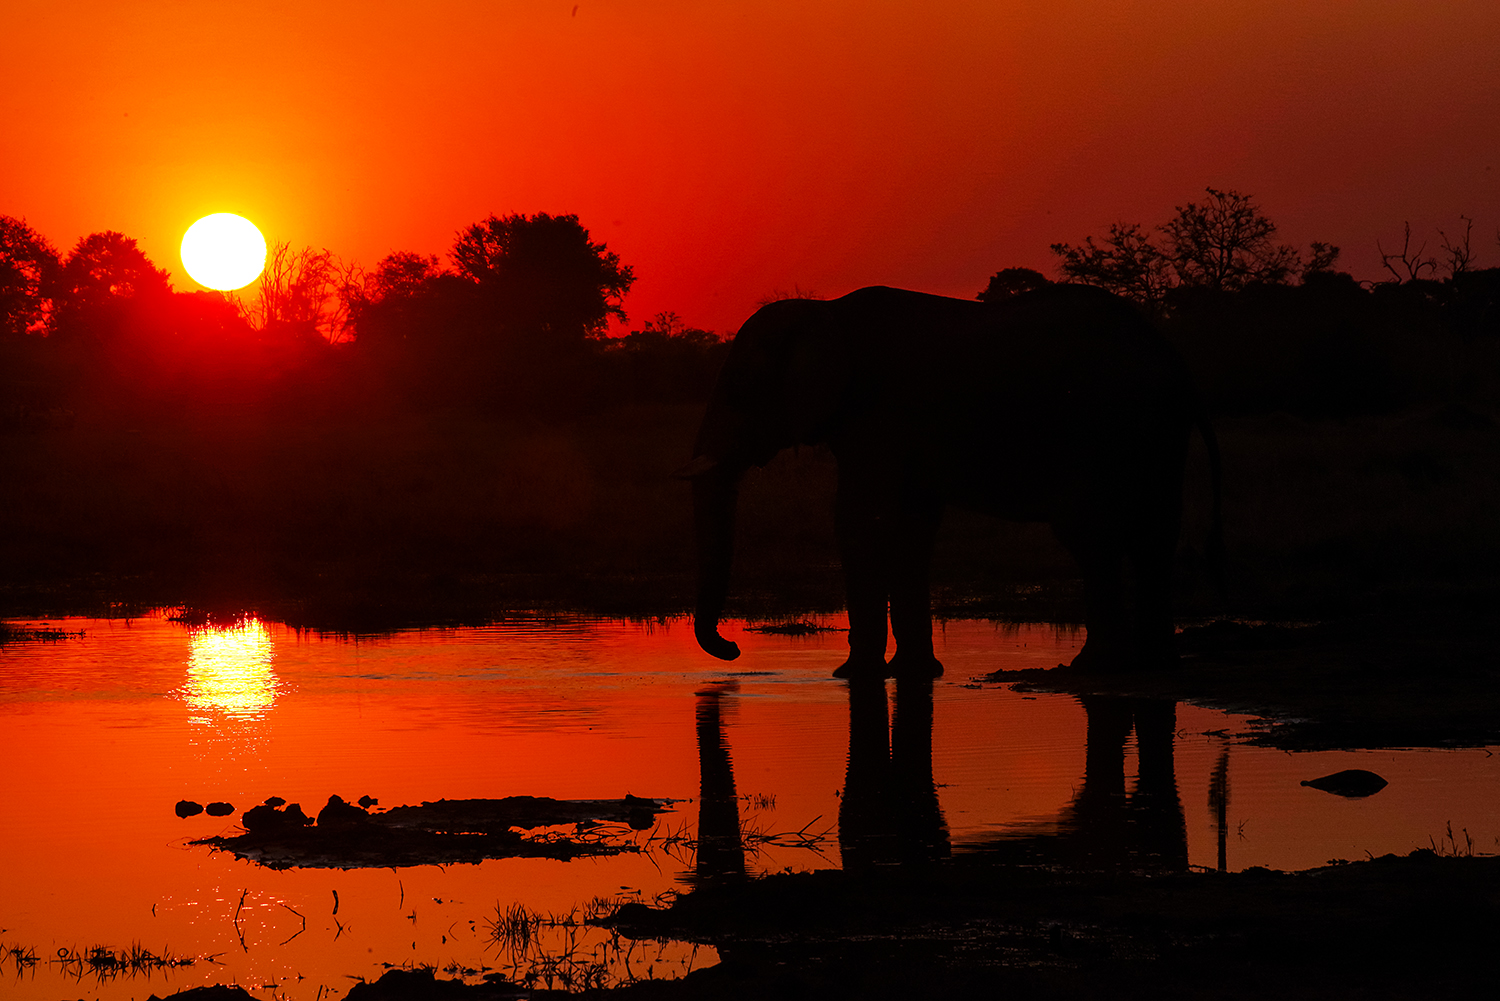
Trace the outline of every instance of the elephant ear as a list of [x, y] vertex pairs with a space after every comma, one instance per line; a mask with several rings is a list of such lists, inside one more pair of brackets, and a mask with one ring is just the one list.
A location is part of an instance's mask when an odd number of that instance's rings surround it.
[[851, 347], [848, 335], [832, 310], [833, 303], [808, 302], [802, 326], [786, 345], [781, 382], [783, 395], [781, 402], [786, 434], [793, 444], [825, 443], [846, 403], [852, 365]]

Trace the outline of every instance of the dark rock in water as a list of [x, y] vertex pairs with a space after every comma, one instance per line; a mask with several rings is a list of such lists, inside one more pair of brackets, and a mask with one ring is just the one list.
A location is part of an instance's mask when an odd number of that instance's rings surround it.
[[216, 801], [207, 805], [206, 812], [209, 816], [217, 817], [228, 816], [234, 812], [234, 808], [232, 804], [221, 801]]
[[238, 985], [211, 985], [184, 989], [169, 995], [163, 1000], [153, 993], [147, 1001], [255, 1001], [255, 997]]
[[[241, 819], [246, 834], [214, 837], [192, 842], [228, 850], [269, 868], [316, 867], [353, 868], [468, 863], [497, 858], [538, 857], [566, 860], [641, 851], [637, 840], [607, 826], [616, 823], [638, 830], [648, 829], [655, 815], [670, 808], [672, 801], [629, 796], [622, 800], [558, 800], [542, 797], [517, 796], [496, 800], [442, 800], [417, 806], [401, 806], [372, 815], [333, 795], [313, 827], [295, 803], [282, 811], [263, 805], [247, 811]], [[586, 837], [575, 841], [549, 831], [530, 838], [517, 831], [573, 825], [588, 832]]]
[[285, 823], [285, 815], [269, 804], [263, 804], [246, 811], [241, 820], [242, 825], [249, 831], [269, 831], [281, 829]]
[[1304, 780], [1299, 784], [1348, 798], [1362, 798], [1375, 794], [1388, 785], [1387, 780], [1375, 773], [1362, 769], [1349, 769], [1311, 780]]
[[317, 826], [323, 828], [368, 824], [371, 818], [366, 811], [345, 801], [337, 795], [331, 795], [327, 803], [317, 816]]
[[283, 806], [286, 801], [281, 797], [273, 795], [265, 800], [264, 804], [274, 808]]
[[246, 830], [257, 833], [271, 833], [299, 829], [314, 822], [301, 809], [299, 804], [292, 804], [283, 811], [264, 803], [246, 812], [241, 821]]
[[467, 984], [461, 980], [437, 979], [432, 969], [403, 970], [393, 969], [383, 974], [377, 981], [355, 983], [345, 996], [351, 1001], [460, 1001], [466, 1000], [485, 1001], [492, 998], [525, 996], [521, 988], [495, 974], [487, 975], [484, 984]]
[[378, 804], [379, 800], [368, 795], [364, 795], [357, 801], [360, 806], [367, 809]]
[[199, 804], [195, 802], [187, 800], [180, 800], [175, 807], [175, 814], [181, 818], [185, 818], [199, 814], [204, 812], [204, 808]]

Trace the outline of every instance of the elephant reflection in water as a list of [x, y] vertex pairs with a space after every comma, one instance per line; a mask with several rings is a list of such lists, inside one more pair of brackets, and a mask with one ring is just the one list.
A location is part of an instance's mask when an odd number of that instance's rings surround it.
[[[839, 810], [839, 838], [845, 868], [859, 868], [875, 863], [929, 861], [948, 856], [948, 836], [932, 775], [931, 748], [932, 718], [932, 679], [906, 679], [898, 682], [894, 726], [890, 726], [885, 680], [865, 678], [850, 682], [850, 731], [848, 768]], [[739, 689], [734, 682], [722, 682], [697, 692], [695, 711], [700, 770], [698, 845], [692, 879], [699, 884], [744, 879], [746, 866], [731, 755], [724, 727], [726, 699]]]
[[949, 855], [949, 837], [933, 778], [932, 763], [933, 685], [931, 678], [904, 676], [897, 679], [895, 719], [889, 724], [886, 684], [881, 678], [857, 677], [849, 681], [850, 736], [846, 778], [839, 809], [839, 842], [845, 870], [854, 870], [884, 863], [914, 864], [939, 860]]
[[[1176, 782], [1174, 757], [1175, 703], [1169, 700], [1093, 695], [1078, 696], [1087, 714], [1087, 745], [1083, 781], [1073, 800], [1057, 819], [1054, 833], [1003, 837], [973, 847], [1008, 860], [1051, 863], [1078, 869], [1134, 869], [1164, 871], [1184, 871], [1188, 864], [1185, 818]], [[1136, 736], [1137, 776], [1134, 788], [1127, 791], [1125, 775], [1126, 744], [1133, 727]]]
[[[941, 513], [948, 504], [1015, 521], [1047, 522], [1078, 563], [1085, 587], [1087, 640], [1072, 666], [1091, 669], [1166, 665], [1176, 660], [1170, 577], [1179, 533], [1188, 438], [1197, 426], [1208, 450], [1214, 490], [1209, 566], [1220, 569], [1218, 448], [1177, 353], [1132, 303], [1096, 288], [1057, 284], [989, 304], [874, 286], [831, 301], [790, 300], [772, 303], [755, 313], [738, 332], [707, 408], [690, 462], [677, 474], [692, 481], [699, 567], [694, 633], [705, 652], [734, 660], [740, 648], [717, 632], [728, 591], [738, 485], [746, 471], [799, 444], [827, 444], [838, 463], [835, 527], [846, 580], [850, 650], [836, 677], [941, 674], [933, 652], [928, 570]], [[886, 665], [887, 612], [897, 651]]]
[[695, 715], [700, 769], [698, 840], [693, 877], [694, 882], [705, 883], [743, 878], [746, 874], [745, 853], [741, 832], [732, 760], [724, 729], [724, 699], [739, 689], [733, 681], [717, 683], [696, 693]]

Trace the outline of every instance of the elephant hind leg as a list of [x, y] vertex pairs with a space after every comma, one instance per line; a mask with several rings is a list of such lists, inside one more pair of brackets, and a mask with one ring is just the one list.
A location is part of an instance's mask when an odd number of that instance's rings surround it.
[[1075, 557], [1081, 569], [1084, 584], [1086, 641], [1069, 666], [1080, 671], [1115, 671], [1127, 668], [1132, 659], [1130, 617], [1126, 608], [1123, 569], [1124, 559], [1117, 547], [1102, 540], [1073, 535], [1064, 528], [1055, 531], [1059, 538]]
[[1176, 628], [1171, 606], [1174, 547], [1164, 540], [1133, 553], [1130, 560], [1134, 582], [1133, 642], [1137, 664], [1143, 668], [1169, 668], [1177, 665]]

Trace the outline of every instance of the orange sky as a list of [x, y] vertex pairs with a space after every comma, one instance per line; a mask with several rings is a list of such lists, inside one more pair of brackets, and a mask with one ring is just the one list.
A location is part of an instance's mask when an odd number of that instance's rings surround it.
[[1208, 185], [1252, 193], [1291, 243], [1322, 239], [1344, 247], [1343, 265], [1362, 277], [1378, 276], [1375, 240], [1399, 241], [1403, 219], [1436, 250], [1439, 225], [1454, 233], [1460, 213], [1473, 217], [1481, 265], [1500, 264], [1500, 5], [1491, 0], [1325, 2], [1143, 0], [778, 2], [686, 0], [572, 0], [283, 2], [210, 6], [181, 0], [4, 0], [0, 18], [12, 83], [0, 95], [0, 213], [23, 216], [63, 250], [92, 230], [125, 231], [189, 290], [176, 247], [191, 221], [215, 210], [246, 214], [271, 238], [321, 246], [368, 266], [393, 249], [444, 253], [458, 229], [493, 212], [573, 212], [639, 275], [625, 306], [635, 324], [672, 309], [693, 325], [730, 331], [770, 292], [798, 287], [831, 296], [875, 282], [972, 297], [1001, 266], [1053, 267], [1048, 244], [1102, 232], [1112, 220], [1158, 223]]

